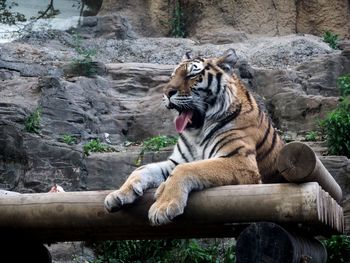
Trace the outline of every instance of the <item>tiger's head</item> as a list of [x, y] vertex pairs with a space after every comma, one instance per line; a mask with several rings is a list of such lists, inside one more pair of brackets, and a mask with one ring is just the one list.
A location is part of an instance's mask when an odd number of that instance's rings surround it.
[[238, 59], [237, 55], [233, 49], [228, 49], [221, 57], [213, 58], [203, 58], [199, 57], [193, 58], [187, 53], [180, 64], [176, 67], [171, 76], [170, 81], [165, 85], [163, 98], [167, 108], [177, 110], [179, 114], [175, 121], [176, 130], [181, 133], [187, 128], [201, 128], [205, 120], [216, 119], [220, 118], [228, 110], [236, 95], [234, 88], [228, 84], [232, 76], [234, 66]]

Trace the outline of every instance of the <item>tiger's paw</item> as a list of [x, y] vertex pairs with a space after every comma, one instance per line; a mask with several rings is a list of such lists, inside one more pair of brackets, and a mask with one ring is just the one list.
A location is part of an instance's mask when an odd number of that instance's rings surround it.
[[183, 213], [184, 211], [185, 204], [176, 200], [173, 200], [169, 202], [164, 202], [156, 201], [151, 207], [148, 214], [150, 224], [154, 226], [166, 224], [171, 222], [173, 218]]
[[159, 198], [162, 194], [164, 191], [166, 184], [165, 182], [162, 182], [157, 189], [154, 195], [155, 200], [158, 199], [159, 199]]
[[114, 191], [107, 195], [104, 201], [104, 203], [105, 207], [108, 212], [115, 212], [119, 211], [122, 207], [124, 205], [129, 204], [134, 202], [138, 197], [143, 195], [143, 190], [141, 182], [137, 177], [136, 175], [132, 175], [122, 187], [118, 190]]
[[119, 211], [121, 209], [123, 205], [128, 203], [130, 202], [128, 202], [131, 198], [124, 194], [119, 190], [117, 190], [107, 195], [104, 201], [104, 204], [107, 211], [110, 212], [110, 213]]

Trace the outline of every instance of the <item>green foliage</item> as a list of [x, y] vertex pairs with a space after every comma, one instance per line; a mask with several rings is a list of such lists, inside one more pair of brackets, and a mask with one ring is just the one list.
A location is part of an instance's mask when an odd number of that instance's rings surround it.
[[76, 143], [76, 139], [71, 135], [67, 134], [64, 134], [62, 138], [63, 142], [69, 145], [72, 145]]
[[175, 145], [177, 142], [178, 138], [175, 136], [160, 135], [148, 139], [143, 142], [143, 150], [146, 151], [158, 151], [163, 148], [173, 145]]
[[70, 67], [72, 72], [79, 75], [86, 76], [90, 77], [96, 75], [97, 72], [95, 63], [93, 62], [93, 58], [96, 54], [96, 50], [83, 47], [82, 44], [82, 39], [80, 35], [76, 34], [74, 38], [74, 45], [75, 51], [79, 54], [79, 58], [73, 59], [73, 60]]
[[217, 246], [207, 247], [209, 248], [203, 248], [196, 240], [192, 239], [188, 240], [183, 240], [183, 245], [182, 243], [179, 250], [178, 250], [176, 263], [177, 262], [192, 262], [196, 263], [203, 262], [214, 262], [212, 263], [217, 262], [216, 260], [218, 257], [218, 250]]
[[337, 85], [340, 90], [341, 96], [349, 96], [350, 94], [350, 74], [345, 74], [347, 75], [340, 76], [337, 80]]
[[325, 119], [320, 122], [321, 127], [326, 138], [329, 152], [330, 154], [339, 155], [344, 155], [350, 158], [350, 135], [349, 137], [350, 131], [350, 103], [349, 99], [344, 98], [338, 107], [327, 115]]
[[323, 243], [326, 247], [328, 256], [327, 263], [338, 263], [345, 262], [343, 263], [349, 262], [350, 258], [350, 237], [348, 236], [343, 235], [339, 235], [337, 236], [333, 236], [327, 240], [323, 241]]
[[186, 27], [185, 18], [182, 6], [180, 0], [174, 0], [172, 1], [174, 6], [172, 16], [170, 20], [170, 26], [171, 28], [170, 35], [174, 37], [180, 37], [182, 38], [186, 36]]
[[338, 35], [333, 33], [329, 31], [326, 31], [323, 35], [323, 41], [327, 43], [328, 43], [329, 46], [334, 49], [337, 49], [339, 38], [339, 36]]
[[104, 144], [98, 139], [93, 139], [88, 142], [89, 143], [84, 144], [83, 149], [85, 154], [88, 155], [92, 152], [111, 152], [115, 151], [115, 149]]
[[197, 240], [192, 239], [188, 240], [181, 240], [178, 239], [174, 240], [135, 240], [113, 241], [108, 241], [95, 244], [95, 250], [98, 255], [97, 259], [92, 263], [101, 263], [105, 262], [114, 263], [140, 262], [183, 263], [200, 263], [215, 263], [219, 262], [228, 263], [235, 263], [235, 258], [234, 247], [232, 246], [225, 251], [221, 251], [218, 243], [211, 246], [205, 247], [199, 244]]
[[145, 152], [148, 151], [158, 151], [163, 148], [173, 145], [177, 144], [178, 137], [176, 136], [160, 135], [158, 136], [152, 137], [146, 140], [142, 143], [142, 149], [140, 153], [138, 158], [135, 161], [135, 165], [141, 165], [142, 160]]
[[41, 114], [41, 110], [42, 109], [38, 108], [25, 119], [25, 128], [27, 132], [34, 133], [39, 133], [40, 129]]
[[227, 248], [224, 248], [223, 255], [223, 262], [226, 263], [235, 263], [236, 261], [235, 246], [232, 245]]
[[12, 25], [16, 24], [18, 22], [25, 22], [26, 20], [25, 16], [23, 14], [16, 12], [12, 12], [11, 10], [14, 6], [18, 6], [18, 4], [14, 2], [6, 3], [6, 0], [0, 0], [0, 23], [2, 23]]
[[316, 141], [318, 136], [317, 132], [315, 131], [309, 131], [305, 136], [305, 140], [308, 141]]
[[100, 243], [94, 247], [98, 255], [97, 259], [95, 263], [109, 262], [112, 263], [116, 262], [120, 263], [135, 262], [145, 262], [149, 258], [154, 258], [154, 262], [156, 262], [163, 256], [165, 256], [167, 251], [174, 246], [171, 241], [165, 240], [157, 240], [153, 241], [149, 240], [125, 240], [121, 241], [108, 241]]
[[339, 88], [342, 96], [340, 99], [341, 101], [337, 108], [328, 114], [324, 120], [320, 121], [320, 127], [322, 128], [322, 132], [325, 137], [327, 142], [328, 148], [330, 154], [339, 155], [344, 155], [350, 158], [350, 98], [350, 75], [348, 74], [339, 77], [337, 81], [337, 85]]

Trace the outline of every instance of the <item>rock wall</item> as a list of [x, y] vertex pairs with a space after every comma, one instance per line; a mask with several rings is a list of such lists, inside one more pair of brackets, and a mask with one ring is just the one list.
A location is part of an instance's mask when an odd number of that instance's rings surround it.
[[[187, 34], [191, 37], [196, 37], [199, 39], [203, 37], [203, 33], [208, 34], [220, 32], [234, 35], [236, 31], [241, 31], [251, 34], [261, 34], [273, 36], [295, 33], [303, 33], [321, 35], [327, 30], [338, 34], [342, 37], [350, 37], [350, 5], [348, 0], [300, 0], [296, 1], [280, 0], [250, 0], [246, 1], [236, 0], [180, 0], [181, 6], [184, 14]], [[104, 0], [100, 12], [101, 15], [116, 13], [128, 18], [140, 36], [168, 36], [170, 29], [170, 25], [176, 0], [169, 1], [155, 0], [138, 0], [118, 1]]]
[[[236, 72], [266, 106], [278, 128], [291, 133], [302, 134], [316, 127], [315, 119], [319, 119], [337, 105], [339, 92], [336, 86], [336, 77], [350, 70], [350, 59], [348, 49], [341, 52], [332, 50], [318, 38], [311, 36], [260, 37], [237, 43], [213, 44], [209, 43], [201, 44], [189, 39], [149, 38], [118, 39], [109, 35], [105, 38], [95, 36], [98, 31], [90, 30], [90, 38], [86, 38], [82, 44], [86, 48], [94, 49], [98, 51], [94, 59], [98, 61], [101, 69], [97, 77], [70, 76], [69, 69], [72, 61], [78, 57], [74, 49], [74, 36], [66, 32], [55, 32], [54, 37], [44, 32], [34, 33], [16, 42], [2, 45], [0, 57], [0, 117], [0, 149], [0, 186], [4, 189], [25, 192], [45, 192], [56, 182], [68, 190], [113, 188], [113, 182], [117, 184], [124, 179], [133, 167], [132, 163], [140, 149], [133, 150], [132, 157], [121, 157], [130, 150], [122, 146], [125, 141], [141, 141], [149, 137], [161, 134], [174, 134], [173, 115], [161, 105], [162, 85], [167, 81], [174, 66], [187, 50], [207, 56], [219, 55], [229, 48], [235, 48], [240, 57]], [[105, 154], [101, 157], [85, 156], [81, 147], [92, 138], [99, 138], [107, 143], [105, 133], [109, 136], [109, 143], [122, 153]], [[25, 119], [37, 108], [41, 109], [41, 127], [39, 135], [26, 132], [24, 127]], [[64, 144], [62, 138], [65, 133], [75, 137], [77, 144], [72, 146]], [[88, 36], [87, 26], [81, 30]], [[120, 181], [113, 179], [116, 175], [120, 176]], [[116, 166], [109, 164], [115, 159]], [[125, 32], [131, 28], [124, 28]]]
[[335, 33], [341, 36], [345, 37], [349, 37], [350, 33], [350, 2], [345, 0], [334, 0], [330, 1], [324, 0], [300, 0], [296, 2], [296, 31], [302, 33], [307, 33], [317, 35], [321, 35], [327, 30]]

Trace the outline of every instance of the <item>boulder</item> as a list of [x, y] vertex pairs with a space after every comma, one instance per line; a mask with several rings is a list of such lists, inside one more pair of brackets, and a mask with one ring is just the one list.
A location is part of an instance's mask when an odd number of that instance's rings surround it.
[[69, 191], [86, 189], [85, 181], [86, 175], [84, 160], [82, 151], [64, 144], [43, 138], [41, 136], [25, 132], [23, 125], [13, 123], [5, 120], [0, 120], [0, 144], [6, 146], [0, 148], [0, 171], [1, 177], [0, 188], [13, 191], [24, 192], [47, 192], [56, 183], [60, 185], [65, 189]]
[[[115, 64], [107, 65], [109, 78], [99, 77], [93, 78], [79, 77], [73, 78], [69, 81], [55, 77], [43, 77], [38, 79], [24, 78], [4, 80], [8, 83], [0, 92], [3, 96], [0, 105], [1, 120], [0, 125], [0, 144], [5, 146], [0, 148], [0, 188], [22, 192], [46, 192], [56, 183], [60, 185], [67, 191], [111, 187], [116, 186], [115, 179], [109, 179], [105, 174], [120, 176], [119, 183], [132, 171], [131, 161], [121, 169], [122, 173], [111, 173], [110, 169], [103, 173], [104, 177], [96, 171], [95, 164], [91, 164], [91, 157], [86, 158], [82, 150], [83, 145], [93, 138], [100, 138], [104, 143], [121, 144], [126, 140], [141, 141], [149, 137], [161, 134], [174, 134], [173, 114], [161, 104], [161, 84], [166, 82], [173, 66], [142, 64], [135, 64]], [[30, 113], [39, 108], [41, 113], [40, 126], [40, 134], [30, 134], [25, 129], [25, 122]], [[62, 142], [65, 134], [73, 136], [78, 144], [70, 146]], [[109, 159], [102, 155], [102, 163], [108, 167], [116, 167], [111, 164], [115, 158]], [[108, 133], [108, 143], [104, 135]], [[89, 182], [87, 187], [87, 177]]]
[[338, 78], [340, 76], [348, 73], [350, 69], [350, 59], [342, 54], [341, 55], [337, 54], [328, 54], [321, 57], [315, 58], [296, 67], [297, 74], [301, 81], [302, 88], [306, 94], [319, 95], [328, 97], [333, 96], [340, 96], [339, 88], [335, 85]]
[[46, 246], [50, 253], [52, 258], [52, 263], [66, 263], [87, 262], [95, 262], [96, 258], [95, 254], [92, 248], [87, 246], [84, 242], [60, 242], [52, 244]]
[[171, 154], [171, 150], [162, 150], [158, 152], [146, 152], [142, 155], [142, 147], [133, 147], [124, 149], [120, 152], [110, 153], [97, 153], [89, 155], [86, 159], [86, 166], [88, 175], [87, 178], [87, 190], [98, 190], [105, 189], [107, 190], [119, 188], [125, 181], [132, 171], [139, 167], [140, 165], [167, 160], [168, 156]]
[[166, 36], [169, 31], [169, 7], [167, 2], [162, 1], [138, 0], [132, 1], [125, 1], [121, 2], [117, 1], [103, 1], [101, 8], [98, 14], [103, 16], [107, 15], [116, 14], [121, 15], [128, 19], [134, 30], [138, 35], [148, 37], [153, 37]]
[[167, 81], [173, 66], [146, 64], [128, 64], [107, 64], [107, 73], [110, 79], [99, 77], [93, 78], [77, 77], [68, 81], [57, 78], [48, 77], [40, 79], [41, 95], [38, 106], [42, 111], [42, 134], [58, 140], [65, 134], [73, 135], [79, 141], [97, 137], [104, 133], [109, 133], [112, 144], [118, 144], [125, 140], [139, 141], [158, 134], [174, 134], [173, 121], [173, 113], [161, 105], [161, 96], [162, 84]]
[[130, 63], [114, 64], [107, 65], [108, 73], [112, 79], [110, 86], [115, 95], [119, 94], [117, 98], [121, 107], [115, 119], [125, 124], [122, 128], [121, 133], [130, 140], [139, 141], [149, 137], [161, 134], [175, 134], [173, 122], [176, 112], [167, 110], [162, 103], [162, 92], [163, 84], [168, 81], [170, 75], [173, 69], [173, 66], [151, 64]]
[[118, 39], [122, 40], [131, 38], [135, 38], [137, 35], [132, 29], [130, 24], [128, 20], [121, 15], [113, 14], [112, 15], [98, 16], [88, 16], [83, 18], [82, 21], [77, 30], [81, 34], [88, 35], [90, 38], [92, 34], [95, 37], [102, 37], [108, 39]]
[[344, 51], [341, 53], [328, 54], [312, 58], [308, 61], [292, 68], [286, 69], [265, 69], [253, 68], [252, 77], [250, 81], [253, 90], [264, 98], [268, 109], [277, 127], [285, 131], [303, 133], [307, 131], [318, 129], [318, 121], [324, 118], [331, 110], [335, 109], [339, 102], [339, 90], [336, 84], [337, 78], [346, 73], [350, 66], [350, 59], [344, 55]]

